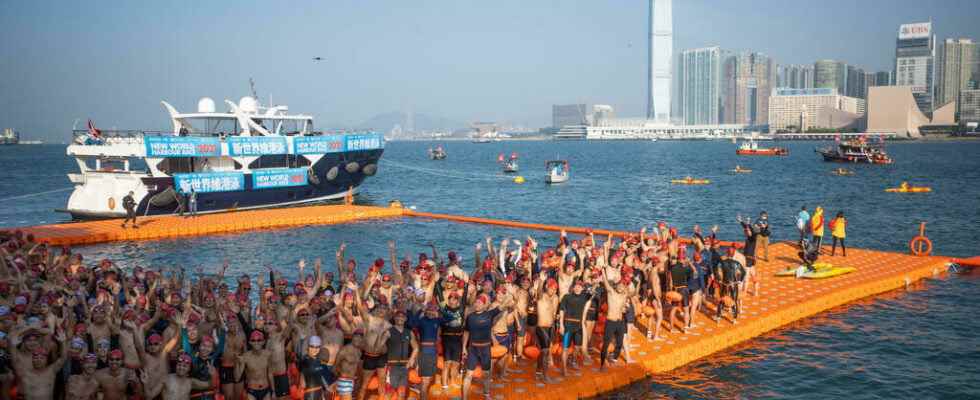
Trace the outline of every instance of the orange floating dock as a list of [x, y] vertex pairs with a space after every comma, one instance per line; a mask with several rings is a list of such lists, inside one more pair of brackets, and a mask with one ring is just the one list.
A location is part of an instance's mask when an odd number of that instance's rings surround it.
[[[590, 397], [622, 387], [653, 373], [663, 373], [796, 321], [856, 300], [903, 287], [921, 279], [945, 274], [950, 258], [918, 256], [871, 250], [849, 249], [847, 258], [822, 256], [821, 261], [858, 268], [856, 272], [828, 279], [810, 280], [774, 276], [774, 272], [798, 265], [796, 246], [788, 243], [770, 245], [770, 260], [756, 263], [762, 282], [758, 296], [744, 295], [742, 313], [736, 325], [726, 319], [717, 324], [708, 317], [715, 312], [714, 303], [708, 301], [696, 320], [698, 326], [683, 335], [677, 329], [667, 332], [665, 323], [661, 333], [665, 340], [650, 343], [645, 337], [645, 329], [633, 329], [627, 342], [634, 363], [618, 363], [603, 373], [598, 372], [598, 357], [593, 355], [593, 365], [579, 370], [570, 370], [567, 378], [558, 378], [556, 368], [551, 375], [555, 382], [547, 385], [534, 379], [534, 365], [528, 360], [511, 366], [519, 371], [493, 383], [493, 398], [546, 399], [566, 399]], [[227, 213], [185, 218], [171, 216], [140, 218], [140, 229], [122, 229], [119, 220], [111, 220], [20, 228], [42, 242], [73, 245], [115, 241], [157, 239], [244, 231], [258, 229], [346, 223], [372, 219], [409, 216], [552, 231], [565, 230], [570, 233], [584, 233], [586, 229], [417, 212], [397, 207], [390, 208], [343, 205], [330, 205]], [[458, 398], [461, 390], [455, 386], [444, 392], [440, 386], [434, 385], [428, 389], [433, 399]], [[624, 234], [616, 231], [593, 230], [597, 234]], [[480, 386], [474, 383], [472, 395], [477, 396]], [[963, 261], [976, 264], [976, 258]]]
[[265, 229], [284, 228], [311, 225], [325, 225], [349, 223], [365, 220], [381, 218], [398, 217], [402, 215], [402, 208], [347, 205], [322, 205], [317, 206], [255, 210], [199, 215], [194, 217], [162, 216], [138, 217], [138, 229], [121, 227], [121, 220], [117, 219], [79, 222], [18, 228], [26, 233], [33, 234], [37, 241], [55, 245], [79, 245], [118, 241], [152, 240], [238, 232]]

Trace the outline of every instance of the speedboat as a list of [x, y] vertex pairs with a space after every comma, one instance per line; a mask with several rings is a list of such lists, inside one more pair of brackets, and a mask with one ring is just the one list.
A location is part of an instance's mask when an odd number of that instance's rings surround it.
[[547, 174], [545, 178], [546, 183], [553, 184], [566, 182], [569, 178], [569, 165], [567, 160], [550, 160], [545, 162]]
[[498, 163], [502, 163], [502, 169], [504, 173], [515, 173], [519, 171], [517, 153], [511, 153], [510, 158], [505, 160], [503, 153], [501, 153], [498, 158]]
[[429, 151], [429, 156], [431, 160], [442, 160], [446, 158], [448, 153], [444, 150], [442, 146], [438, 146], [434, 149], [430, 148]]
[[199, 100], [197, 112], [181, 113], [165, 101], [161, 102], [168, 114], [173, 129], [165, 132], [141, 130], [101, 131], [89, 122], [88, 129], [74, 131], [74, 142], [67, 147], [67, 154], [76, 160], [81, 172], [68, 174], [69, 179], [75, 186], [64, 210], [76, 219], [125, 217], [122, 200], [131, 191], [137, 204], [136, 213], [140, 215], [164, 215], [178, 213], [185, 198], [192, 192], [196, 193], [199, 213], [296, 205], [343, 198], [349, 192], [354, 195], [366, 178], [376, 174], [385, 145], [382, 135], [372, 132], [346, 133], [326, 133], [313, 130], [313, 117], [302, 114], [288, 114], [288, 106], [262, 107], [254, 97], [245, 96], [237, 103], [225, 99], [229, 111], [217, 113], [214, 100], [206, 97]]

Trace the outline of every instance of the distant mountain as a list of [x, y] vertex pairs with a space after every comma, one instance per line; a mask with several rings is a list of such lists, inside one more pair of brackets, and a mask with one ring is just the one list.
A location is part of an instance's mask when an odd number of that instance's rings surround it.
[[356, 129], [371, 129], [382, 132], [387, 132], [397, 125], [404, 131], [409, 132], [419, 132], [441, 130], [451, 130], [468, 126], [465, 122], [453, 120], [448, 118], [419, 113], [395, 112], [390, 112], [377, 115], [355, 126]]

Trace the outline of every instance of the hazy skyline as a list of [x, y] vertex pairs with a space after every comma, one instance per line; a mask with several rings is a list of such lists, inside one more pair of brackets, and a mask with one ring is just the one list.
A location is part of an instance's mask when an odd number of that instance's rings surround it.
[[[285, 2], [115, 2], [9, 1], [1, 4], [0, 22], [5, 30], [0, 48], [0, 127], [13, 127], [27, 139], [67, 141], [73, 119], [93, 119], [102, 128], [138, 129], [165, 128], [169, 124], [159, 100], [168, 100], [180, 110], [192, 111], [199, 97], [236, 100], [248, 93], [248, 77], [254, 77], [261, 100], [289, 104], [291, 111], [313, 114], [320, 128], [354, 125], [384, 111], [409, 110], [463, 121], [492, 120], [548, 126], [552, 104], [584, 102], [611, 104], [619, 116], [644, 116], [647, 0], [574, 1], [492, 2], [463, 1]], [[980, 40], [980, 1], [832, 1], [817, 2], [674, 0], [674, 51], [716, 45], [735, 51], [750, 50], [771, 55], [778, 64], [806, 64], [824, 58], [840, 60], [872, 71], [891, 70], [898, 25], [931, 19], [938, 40], [962, 36]]]

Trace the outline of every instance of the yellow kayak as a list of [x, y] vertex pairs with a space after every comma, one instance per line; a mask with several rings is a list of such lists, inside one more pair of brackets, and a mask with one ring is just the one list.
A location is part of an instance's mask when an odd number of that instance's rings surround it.
[[677, 184], [696, 185], [709, 184], [711, 180], [705, 179], [694, 179], [689, 177], [682, 179], [675, 179], [671, 180], [671, 184]]
[[838, 176], [853, 176], [855, 172], [846, 169], [840, 168], [832, 171], [831, 173]]
[[885, 192], [910, 193], [931, 192], [933, 190], [929, 187], [901, 187], [897, 188], [889, 188], [885, 189]]
[[856, 268], [852, 267], [835, 266], [832, 264], [824, 262], [818, 262], [813, 265], [814, 269], [810, 270], [802, 265], [791, 267], [781, 271], [776, 272], [774, 276], [783, 277], [796, 277], [808, 279], [821, 279], [828, 278], [849, 273], [856, 271]]
[[730, 170], [730, 172], [735, 173], [751, 173], [752, 171], [751, 169], [747, 169], [738, 168]]

